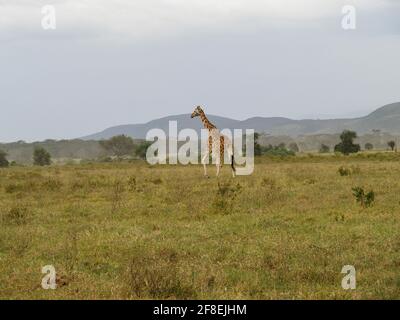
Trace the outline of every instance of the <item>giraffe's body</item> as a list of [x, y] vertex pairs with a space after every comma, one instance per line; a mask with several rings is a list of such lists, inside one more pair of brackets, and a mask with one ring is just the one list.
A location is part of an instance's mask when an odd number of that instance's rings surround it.
[[207, 129], [209, 134], [208, 139], [208, 147], [202, 160], [202, 162], [204, 169], [204, 175], [207, 176], [207, 171], [206, 164], [209, 157], [210, 153], [213, 154], [216, 160], [217, 176], [219, 176], [220, 169], [223, 165], [225, 149], [229, 155], [232, 162], [231, 164], [232, 172], [233, 177], [235, 177], [234, 156], [233, 149], [233, 144], [229, 138], [221, 134], [217, 127], [210, 122], [206, 116], [203, 110], [198, 106], [192, 114], [191, 117], [193, 118], [198, 116], [200, 117], [204, 127]]

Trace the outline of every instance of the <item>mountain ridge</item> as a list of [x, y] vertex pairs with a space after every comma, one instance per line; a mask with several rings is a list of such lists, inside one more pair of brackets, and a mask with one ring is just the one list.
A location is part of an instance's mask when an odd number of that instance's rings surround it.
[[[363, 117], [351, 118], [323, 119], [304, 119], [298, 120], [282, 117], [261, 117], [257, 116], [242, 120], [238, 120], [211, 114], [208, 115], [209, 120], [220, 129], [253, 129], [257, 132], [263, 132], [272, 135], [284, 135], [292, 137], [296, 137], [304, 135], [333, 134], [339, 133], [346, 129], [354, 130], [359, 134], [365, 134], [374, 130], [378, 130], [392, 134], [400, 134], [400, 102], [395, 102], [381, 107]], [[139, 139], [145, 138], [147, 132], [151, 129], [158, 128], [163, 130], [168, 134], [168, 125], [169, 121], [177, 121], [178, 125], [178, 130], [189, 128], [199, 131], [202, 127], [201, 122], [196, 119], [191, 119], [189, 114], [180, 114], [176, 115], [167, 116], [144, 123], [134, 124], [128, 124], [110, 127], [100, 132], [79, 138], [85, 140], [98, 140], [107, 139], [120, 134], [124, 134]]]

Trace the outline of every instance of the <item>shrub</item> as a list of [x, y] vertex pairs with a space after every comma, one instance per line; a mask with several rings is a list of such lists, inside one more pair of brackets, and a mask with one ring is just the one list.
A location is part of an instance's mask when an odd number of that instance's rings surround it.
[[359, 174], [361, 171], [359, 167], [355, 166], [348, 167], [342, 166], [340, 167], [339, 167], [338, 171], [341, 176], [348, 176], [356, 174]]
[[12, 207], [3, 217], [3, 221], [10, 224], [22, 225], [27, 223], [27, 221], [28, 211], [26, 207], [18, 206], [16, 207]]
[[131, 176], [130, 178], [129, 176], [127, 183], [129, 191], [137, 191], [137, 183], [136, 178], [135, 176]]
[[370, 207], [373, 203], [375, 199], [375, 195], [373, 190], [372, 192], [372, 190], [367, 193], [365, 193], [364, 189], [360, 187], [354, 187], [356, 188], [352, 188], [353, 194], [356, 199], [357, 202], [361, 204], [362, 207], [367, 208], [365, 207]]
[[135, 146], [132, 138], [125, 135], [119, 135], [113, 137], [108, 140], [103, 140], [99, 142], [102, 147], [108, 152], [115, 156], [120, 157], [127, 155], [131, 155], [133, 153], [134, 149]]
[[357, 136], [356, 132], [348, 130], [344, 130], [340, 136], [341, 141], [339, 144], [335, 145], [335, 149], [334, 147], [335, 152], [340, 152], [344, 154], [344, 155], [348, 155], [351, 153], [356, 153], [360, 151], [360, 146], [359, 144], [355, 144], [354, 145], [353, 140], [357, 138]]
[[299, 152], [299, 148], [297, 144], [298, 143], [292, 142], [294, 143], [290, 143], [288, 149], [296, 153], [297, 152]]
[[277, 146], [268, 145], [270, 146], [264, 147], [262, 149], [263, 154], [271, 156], [283, 156], [281, 157], [290, 156], [294, 156], [295, 154], [295, 152], [291, 150], [286, 149], [285, 144], [281, 144]]
[[147, 150], [151, 144], [151, 142], [145, 141], [136, 145], [134, 149], [134, 152], [137, 157], [144, 160], [146, 157]]
[[373, 145], [370, 143], [366, 143], [365, 146], [365, 150], [372, 150], [373, 149]]
[[330, 151], [330, 147], [324, 144], [321, 144], [319, 151], [321, 153], [329, 153]]
[[262, 148], [260, 144], [259, 145], [259, 140], [260, 134], [256, 132], [255, 134], [254, 132], [254, 156], [261, 156], [262, 154]]
[[6, 160], [7, 154], [7, 153], [2, 150], [0, 150], [0, 167], [8, 167], [9, 165], [9, 163], [7, 159]]
[[33, 157], [33, 161], [34, 165], [43, 166], [50, 165], [51, 163], [51, 157], [50, 153], [43, 148], [41, 147], [36, 147], [34, 150]]
[[387, 143], [391, 150], [393, 151], [396, 145], [395, 141], [390, 141]]

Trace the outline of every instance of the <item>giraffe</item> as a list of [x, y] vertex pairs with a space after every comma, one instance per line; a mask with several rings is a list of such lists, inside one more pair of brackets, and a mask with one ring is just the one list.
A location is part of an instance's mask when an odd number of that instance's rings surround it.
[[231, 162], [232, 176], [235, 177], [236, 170], [234, 164], [234, 154], [233, 145], [230, 139], [224, 135], [220, 134], [220, 133], [216, 126], [209, 121], [201, 107], [197, 106], [191, 115], [191, 118], [200, 117], [203, 125], [208, 131], [208, 143], [206, 153], [202, 159], [202, 163], [204, 168], [204, 176], [208, 178], [206, 164], [206, 160], [209, 158], [210, 152], [213, 154], [216, 160], [216, 166], [217, 170], [216, 175], [218, 178], [220, 171], [221, 166], [222, 168], [224, 157], [225, 148], [230, 156]]

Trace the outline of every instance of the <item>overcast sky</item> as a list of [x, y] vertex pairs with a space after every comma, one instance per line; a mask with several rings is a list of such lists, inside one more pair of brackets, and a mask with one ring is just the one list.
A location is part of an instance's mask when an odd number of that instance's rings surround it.
[[[400, 101], [400, 0], [143, 0], [0, 0], [0, 141], [33, 140], [73, 138], [93, 133], [114, 125], [146, 122], [153, 119], [174, 114], [189, 113], [198, 104], [203, 105], [206, 112], [242, 120], [254, 116], [282, 116], [298, 119], [363, 115], [384, 104]], [[342, 30], [343, 5], [354, 5], [357, 11], [357, 30]], [[41, 25], [43, 5], [53, 5], [56, 10], [56, 30], [44, 30]]]

